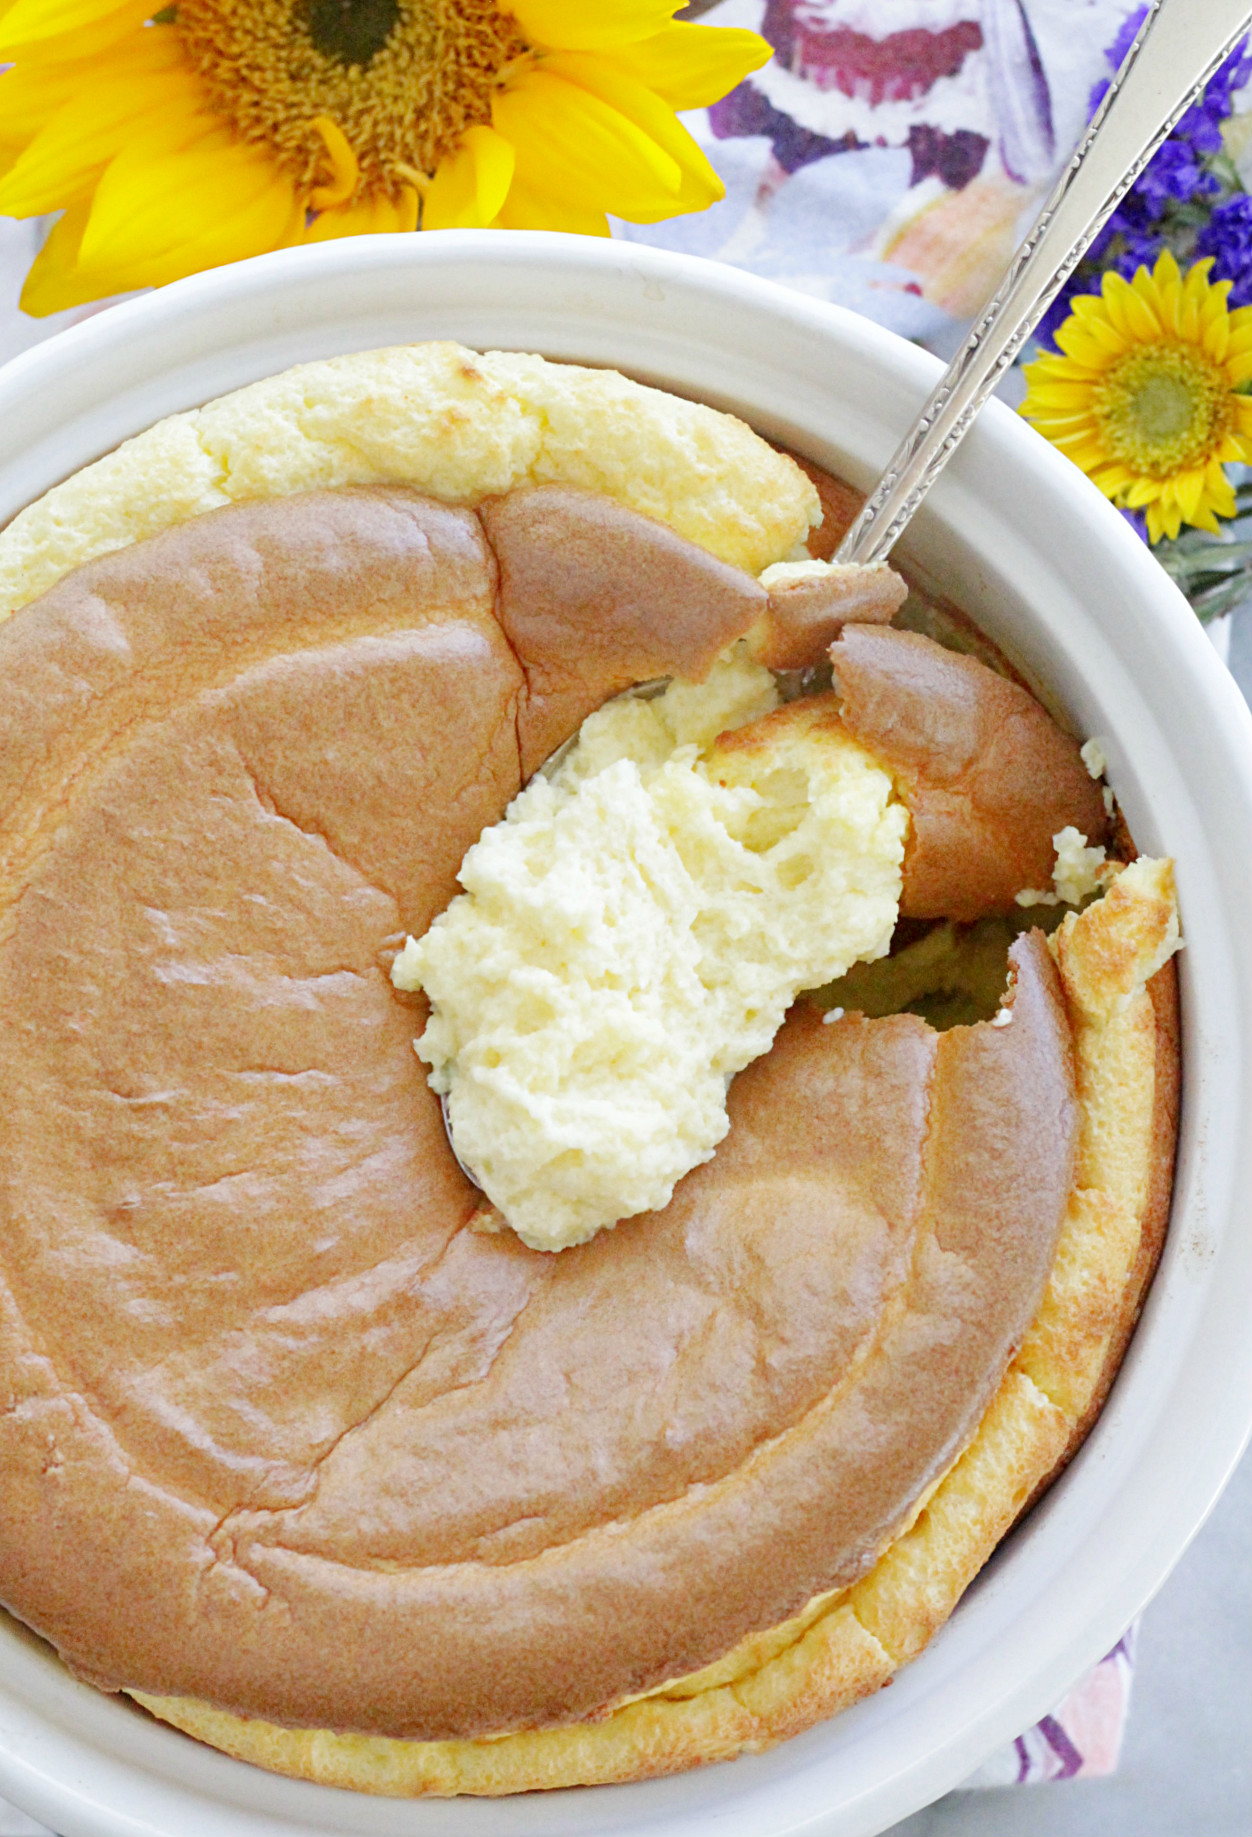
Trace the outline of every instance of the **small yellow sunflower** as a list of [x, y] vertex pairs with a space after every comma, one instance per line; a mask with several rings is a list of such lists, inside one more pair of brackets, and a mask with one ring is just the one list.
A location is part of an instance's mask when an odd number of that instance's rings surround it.
[[1145, 510], [1151, 542], [1176, 537], [1183, 522], [1217, 533], [1217, 516], [1233, 516], [1236, 502], [1223, 463], [1252, 460], [1252, 398], [1240, 392], [1252, 376], [1252, 307], [1228, 309], [1229, 282], [1210, 283], [1211, 260], [1198, 261], [1183, 278], [1172, 254], [1164, 252], [1151, 273], [1141, 266], [1131, 283], [1114, 273], [1104, 274], [1101, 294], [1074, 297], [1072, 313], [1054, 336], [1062, 355], [1047, 354], [1023, 368], [1029, 387], [1019, 412], [1073, 461], [1120, 507]]
[[35, 314], [166, 281], [279, 246], [374, 231], [493, 226], [607, 234], [606, 212], [641, 223], [703, 208], [723, 196], [721, 181], [673, 112], [713, 102], [769, 57], [770, 47], [753, 32], [674, 22], [678, 0], [178, 0], [154, 13], [151, 0], [0, 0], [0, 87], [0, 214], [23, 216], [64, 211], [29, 274], [21, 304]]

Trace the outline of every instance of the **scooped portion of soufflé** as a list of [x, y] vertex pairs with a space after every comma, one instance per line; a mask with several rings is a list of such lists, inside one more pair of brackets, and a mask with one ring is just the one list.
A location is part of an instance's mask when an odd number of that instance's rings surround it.
[[[162, 423], [49, 492], [0, 533], [0, 1472], [0, 1599], [85, 1679], [250, 1762], [373, 1793], [502, 1793], [639, 1778], [767, 1747], [874, 1691], [925, 1645], [1021, 1510], [1081, 1442], [1119, 1365], [1166, 1228], [1177, 1108], [1176, 911], [1171, 864], [1135, 853], [1071, 737], [984, 643], [981, 660], [894, 624], [907, 590], [892, 570], [828, 567], [841, 488], [724, 415], [603, 371], [433, 344], [313, 363]], [[977, 954], [980, 993], [962, 1025], [930, 1025], [925, 981]]]
[[410, 938], [391, 972], [398, 987], [425, 990], [435, 1005], [417, 1050], [435, 1069], [434, 1088], [448, 1093], [453, 1145], [523, 1241], [541, 1250], [579, 1243], [616, 1220], [666, 1205], [679, 1178], [710, 1157], [729, 1127], [725, 1101], [731, 1076], [768, 1049], [796, 995], [886, 952], [896, 923], [907, 816], [885, 771], [847, 734], [831, 728], [822, 741], [770, 750], [753, 776], [733, 785], [718, 773], [716, 736], [774, 708], [780, 700], [771, 673], [743, 658], [716, 663], [703, 685], [676, 683], [655, 699], [618, 699], [585, 721], [574, 748], [551, 775], [535, 778], [467, 856], [458, 876], [465, 889], [418, 943]]

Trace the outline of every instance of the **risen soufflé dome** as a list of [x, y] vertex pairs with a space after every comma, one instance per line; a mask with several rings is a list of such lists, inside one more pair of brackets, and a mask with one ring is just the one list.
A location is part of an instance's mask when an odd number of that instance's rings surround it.
[[[0, 534], [0, 1364], [1, 1600], [85, 1679], [248, 1761], [376, 1793], [493, 1793], [644, 1777], [770, 1745], [875, 1690], [928, 1641], [1000, 1538], [1081, 1442], [1113, 1378], [1157, 1256], [1168, 1211], [1177, 1102], [1176, 913], [1170, 863], [1140, 859], [1078, 743], [959, 619], [927, 623], [896, 574], [827, 564], [852, 494], [727, 416], [606, 372], [433, 344], [313, 363], [157, 425], [44, 496]], [[904, 986], [913, 965], [963, 962], [995, 934], [991, 996], [949, 1025]]]

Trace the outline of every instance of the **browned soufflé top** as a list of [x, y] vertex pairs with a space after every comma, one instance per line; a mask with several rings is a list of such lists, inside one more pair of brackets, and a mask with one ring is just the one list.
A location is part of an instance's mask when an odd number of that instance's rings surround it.
[[[0, 1465], [6, 1478], [0, 1597], [88, 1677], [299, 1724], [435, 1739], [572, 1720], [704, 1663], [866, 1569], [970, 1435], [1038, 1304], [1070, 1185], [1075, 1129], [1071, 1042], [1051, 959], [1036, 935], [1015, 946], [1011, 1025], [933, 1031], [913, 1016], [825, 1025], [803, 1006], [731, 1090], [731, 1136], [664, 1210], [553, 1257], [482, 1229], [412, 1046], [416, 1015], [387, 979], [391, 950], [445, 906], [463, 854], [544, 755], [623, 682], [672, 673], [698, 677], [736, 636], [761, 630], [767, 598], [756, 582], [635, 514], [572, 490], [521, 492], [474, 513], [383, 487], [325, 492], [217, 511], [76, 572], [0, 629], [0, 1073], [8, 1111], [0, 1141]], [[906, 803], [956, 775], [942, 732], [899, 780]], [[857, 678], [888, 682], [902, 633]], [[1075, 753], [1049, 722], [1044, 751]]]

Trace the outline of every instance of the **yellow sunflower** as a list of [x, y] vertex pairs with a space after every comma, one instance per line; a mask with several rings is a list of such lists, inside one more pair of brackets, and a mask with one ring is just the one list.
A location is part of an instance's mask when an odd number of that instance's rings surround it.
[[1100, 294], [1074, 297], [1072, 313], [1054, 336], [1062, 355], [1048, 354], [1023, 368], [1029, 387], [1019, 411], [1121, 507], [1145, 510], [1151, 542], [1176, 537], [1183, 522], [1217, 533], [1217, 517], [1235, 514], [1234, 494], [1223, 463], [1252, 460], [1252, 398], [1239, 392], [1252, 377], [1252, 307], [1228, 309], [1229, 282], [1210, 283], [1211, 260], [1198, 261], [1183, 278], [1172, 254], [1164, 252], [1151, 273], [1141, 266], [1131, 283], [1114, 273], [1104, 275]]
[[35, 314], [175, 278], [280, 246], [372, 231], [491, 226], [607, 233], [606, 212], [641, 223], [703, 208], [723, 196], [721, 181], [673, 112], [710, 103], [767, 60], [771, 49], [756, 33], [673, 21], [680, 0], [178, 0], [154, 13], [151, 0], [0, 0], [0, 98], [0, 215], [63, 213], [30, 272], [21, 304]]

